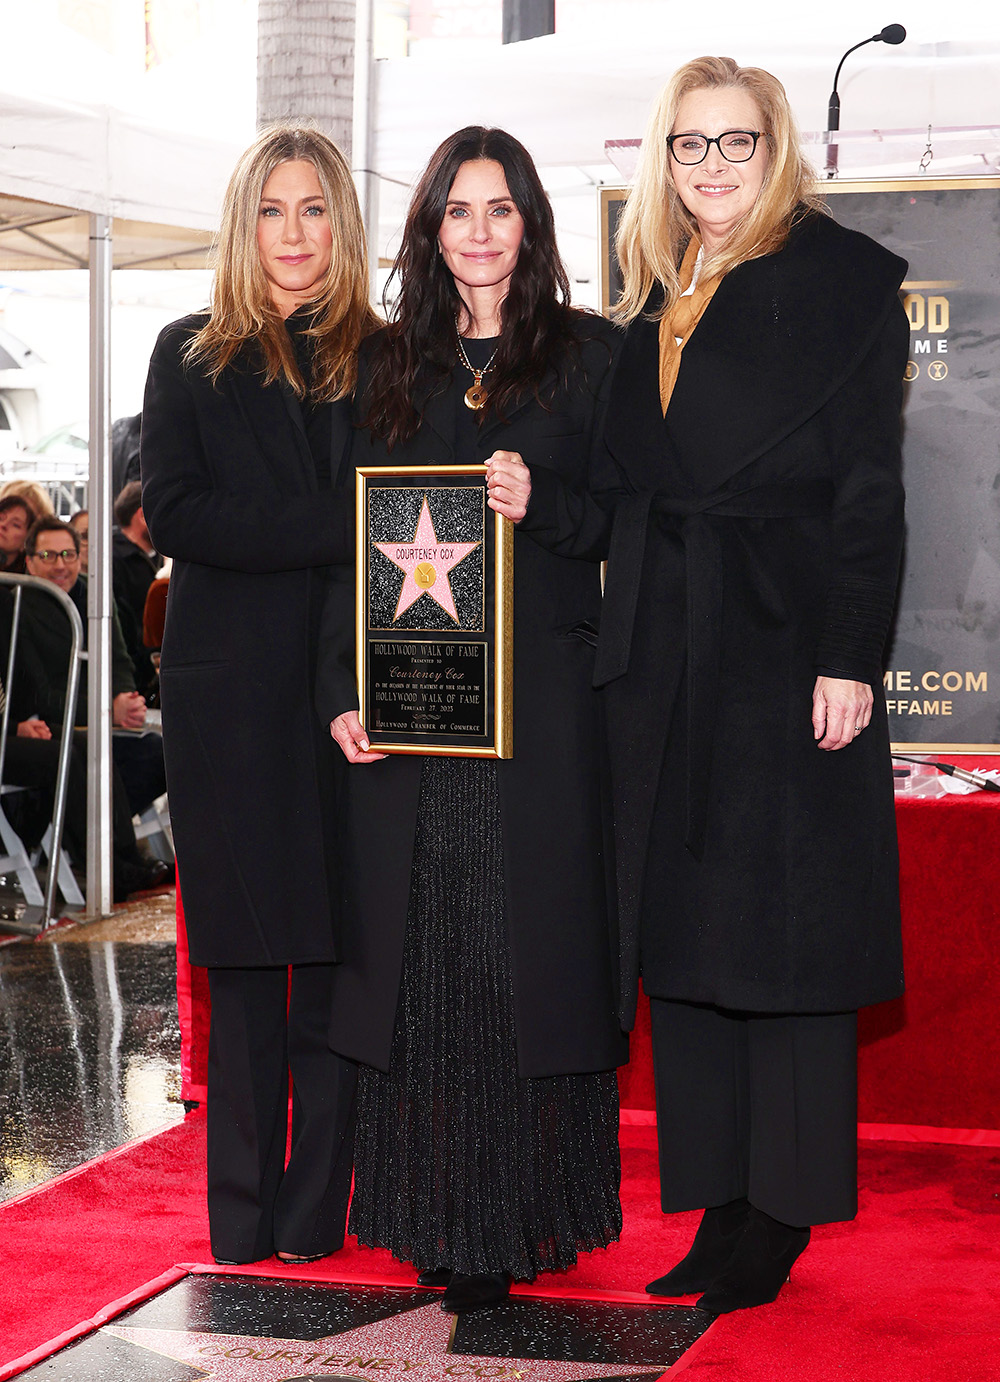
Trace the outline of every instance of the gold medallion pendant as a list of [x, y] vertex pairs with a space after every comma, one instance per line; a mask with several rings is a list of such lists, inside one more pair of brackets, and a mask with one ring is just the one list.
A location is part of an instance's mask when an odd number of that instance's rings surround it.
[[464, 398], [466, 406], [474, 410], [481, 410], [488, 398], [488, 390], [481, 384], [482, 374], [477, 373], [473, 384], [465, 391]]
[[479, 411], [484, 407], [488, 398], [488, 389], [483, 386], [483, 377], [490, 369], [499, 351], [499, 344], [494, 350], [485, 366], [481, 369], [476, 369], [469, 360], [463, 344], [458, 318], [456, 315], [457, 349], [458, 358], [461, 362], [474, 376], [474, 383], [465, 391], [464, 398], [465, 405], [472, 410]]

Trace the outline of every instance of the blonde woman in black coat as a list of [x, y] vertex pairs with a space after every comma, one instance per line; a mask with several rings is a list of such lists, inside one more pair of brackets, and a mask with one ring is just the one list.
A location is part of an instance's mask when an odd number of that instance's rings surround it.
[[[810, 1225], [852, 1218], [856, 1211], [856, 1009], [902, 992], [894, 807], [880, 657], [894, 601], [903, 528], [899, 417], [909, 329], [897, 293], [906, 264], [866, 237], [841, 228], [818, 207], [783, 88], [771, 74], [721, 58], [702, 58], [681, 67], [656, 103], [618, 239], [627, 337], [611, 393], [605, 428], [607, 477], [615, 509], [595, 681], [605, 688], [613, 776], [622, 953], [623, 1024], [632, 1026], [639, 970], [651, 999], [663, 1209], [705, 1209], [691, 1252], [647, 1290], [656, 1295], [698, 1294], [701, 1308], [719, 1314], [773, 1300], [810, 1239]], [[607, 552], [607, 506], [579, 503], [561, 517], [536, 484], [525, 526], [545, 522], [581, 555]]]
[[[144, 514], [157, 550], [173, 558], [160, 676], [168, 788], [192, 963], [208, 966], [212, 1007], [208, 1079], [208, 1192], [212, 1250], [219, 1261], [250, 1262], [277, 1253], [289, 1262], [322, 1256], [342, 1245], [351, 1176], [355, 1070], [327, 1047], [331, 974], [336, 953], [332, 899], [328, 744], [313, 715], [314, 659], [321, 568], [349, 559], [354, 544], [350, 498], [330, 485], [349, 431], [348, 399], [355, 384], [358, 341], [371, 327], [364, 233], [348, 165], [331, 141], [311, 129], [280, 126], [264, 131], [241, 159], [227, 191], [211, 311], [167, 326], [153, 352], [143, 411], [141, 454]], [[291, 1159], [285, 1170], [289, 1069], [293, 1092]]]

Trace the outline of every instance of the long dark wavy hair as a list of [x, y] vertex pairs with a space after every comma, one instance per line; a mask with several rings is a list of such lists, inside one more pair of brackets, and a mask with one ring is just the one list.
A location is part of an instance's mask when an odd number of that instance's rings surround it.
[[501, 340], [490, 374], [488, 400], [478, 417], [504, 416], [505, 409], [532, 392], [544, 406], [546, 376], [555, 387], [551, 370], [564, 371], [568, 353], [575, 344], [582, 314], [570, 308], [570, 284], [557, 249], [552, 209], [530, 155], [517, 139], [500, 129], [469, 125], [447, 138], [433, 154], [415, 190], [404, 227], [402, 245], [387, 284], [383, 305], [397, 280], [400, 291], [386, 330], [372, 348], [365, 401], [366, 423], [390, 448], [414, 435], [421, 421], [420, 406], [445, 386], [456, 362], [456, 317], [463, 305], [457, 286], [436, 245], [451, 188], [462, 164], [481, 159], [502, 165], [510, 195], [525, 224], [517, 262], [501, 310]]

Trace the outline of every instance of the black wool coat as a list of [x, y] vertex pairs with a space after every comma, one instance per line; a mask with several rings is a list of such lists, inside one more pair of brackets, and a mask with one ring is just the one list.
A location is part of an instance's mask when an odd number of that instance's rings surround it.
[[[782, 252], [741, 265], [723, 279], [687, 345], [665, 418], [658, 399], [658, 324], [639, 318], [630, 325], [608, 408], [605, 439], [619, 487], [596, 679], [605, 689], [614, 787], [622, 944], [622, 1021], [631, 1025], [639, 969], [651, 995], [758, 1012], [846, 1011], [899, 994], [902, 985], [895, 824], [880, 654], [894, 601], [903, 528], [899, 416], [909, 327], [896, 295], [906, 264], [875, 243], [817, 214], [799, 224]], [[810, 721], [813, 684], [819, 672], [873, 684], [876, 702], [871, 726], [841, 751], [818, 749]]]
[[347, 404], [318, 409], [307, 430], [294, 393], [277, 382], [265, 388], [251, 365], [228, 368], [215, 385], [181, 360], [183, 348], [205, 319], [197, 315], [178, 321], [161, 332], [151, 359], [142, 418], [143, 510], [156, 550], [173, 558], [161, 663], [161, 699], [168, 788], [192, 962], [203, 965], [245, 967], [331, 961], [336, 954], [328, 865], [333, 856], [332, 748], [315, 721], [314, 702], [315, 652], [320, 607], [318, 569], [350, 559], [353, 549], [353, 504], [346, 492], [319, 488], [313, 451], [340, 446], [348, 434]]
[[[600, 569], [595, 561], [566, 559], [546, 550], [514, 530], [514, 757], [497, 763], [520, 1074], [543, 1076], [610, 1069], [624, 1060], [628, 1050], [617, 1020], [616, 945], [607, 881], [599, 698], [592, 689], [593, 636], [600, 609]], [[399, 990], [421, 772], [420, 757], [398, 754], [371, 765], [343, 765], [346, 851], [342, 962], [336, 967], [331, 1043], [341, 1054], [387, 1069]], [[567, 385], [558, 389], [547, 410], [532, 398], [510, 411], [506, 421], [486, 420], [472, 454], [456, 454], [456, 393], [472, 381], [460, 368], [446, 391], [429, 400], [417, 435], [391, 452], [368, 433], [358, 433], [350, 459], [350, 484], [355, 466], [482, 463], [497, 449], [513, 450], [574, 486], [587, 484], [588, 458], [619, 335], [604, 320], [580, 316], [585, 339]], [[322, 661], [320, 708], [325, 722], [358, 704], [352, 654], [333, 637]], [[331, 585], [331, 599], [346, 604], [331, 620], [334, 631], [346, 629], [354, 598], [349, 581]]]

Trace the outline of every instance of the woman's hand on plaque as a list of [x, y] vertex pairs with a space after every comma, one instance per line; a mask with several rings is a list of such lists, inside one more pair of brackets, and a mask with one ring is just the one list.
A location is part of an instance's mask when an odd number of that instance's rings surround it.
[[516, 523], [520, 522], [525, 516], [531, 492], [531, 479], [529, 470], [518, 453], [497, 450], [486, 462], [487, 474], [488, 504], [492, 509]]
[[367, 735], [362, 725], [357, 711], [352, 710], [343, 713], [335, 718], [330, 725], [330, 733], [340, 747], [346, 759], [351, 763], [362, 764], [376, 762], [386, 757], [386, 754], [371, 751]]

